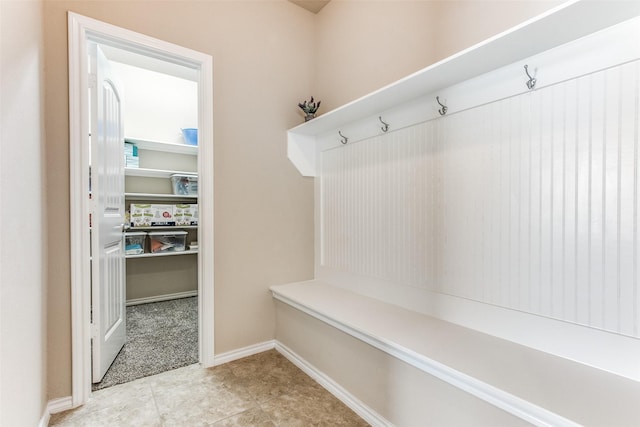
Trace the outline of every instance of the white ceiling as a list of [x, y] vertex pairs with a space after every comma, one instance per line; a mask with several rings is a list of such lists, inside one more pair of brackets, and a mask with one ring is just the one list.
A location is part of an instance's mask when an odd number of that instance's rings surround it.
[[290, 2], [295, 4], [313, 13], [318, 13], [325, 5], [329, 3], [330, 0], [289, 0]]

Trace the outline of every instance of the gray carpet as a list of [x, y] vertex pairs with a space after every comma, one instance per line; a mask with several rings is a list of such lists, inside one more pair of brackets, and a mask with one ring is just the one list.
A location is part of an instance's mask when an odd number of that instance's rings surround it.
[[127, 342], [116, 358], [101, 382], [93, 385], [93, 391], [196, 363], [198, 362], [198, 308], [197, 297], [186, 298], [131, 306], [127, 307]]

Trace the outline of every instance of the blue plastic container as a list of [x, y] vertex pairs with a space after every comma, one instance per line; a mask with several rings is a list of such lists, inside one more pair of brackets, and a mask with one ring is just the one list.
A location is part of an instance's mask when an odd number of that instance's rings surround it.
[[189, 145], [192, 145], [197, 146], [198, 144], [197, 129], [193, 128], [183, 128], [185, 129], [181, 129], [185, 143]]

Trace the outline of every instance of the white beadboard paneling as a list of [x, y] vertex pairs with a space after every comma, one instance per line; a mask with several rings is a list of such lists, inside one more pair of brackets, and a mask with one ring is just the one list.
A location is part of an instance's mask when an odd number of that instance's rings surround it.
[[425, 286], [433, 281], [433, 212], [431, 199], [433, 190], [433, 172], [430, 167], [433, 162], [432, 149], [433, 139], [424, 137], [432, 124], [425, 124], [370, 139], [366, 144], [355, 144], [322, 152], [321, 192], [322, 196], [321, 225], [322, 232], [321, 257], [322, 265], [345, 271], [352, 271], [368, 276], [396, 279], [415, 286]]
[[321, 268], [385, 280], [403, 286], [417, 287], [640, 338], [638, 277], [638, 152], [640, 81], [640, 67], [637, 60], [549, 86], [321, 152], [320, 210]]

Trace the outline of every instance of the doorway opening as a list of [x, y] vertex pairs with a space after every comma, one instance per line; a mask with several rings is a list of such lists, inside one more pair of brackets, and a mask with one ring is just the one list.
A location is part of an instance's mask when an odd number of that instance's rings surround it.
[[[147, 265], [139, 264], [137, 270], [157, 271], [169, 264], [158, 255], [167, 255], [166, 259], [191, 259], [189, 270], [192, 277], [191, 289], [170, 289], [151, 295], [127, 295], [131, 307], [139, 303], [161, 304], [162, 300], [191, 297], [191, 305], [196, 302], [197, 318], [197, 359], [205, 368], [214, 365], [213, 334], [213, 179], [212, 61], [211, 56], [69, 12], [69, 72], [70, 130], [72, 305], [72, 407], [84, 404], [90, 395], [92, 379], [92, 339], [109, 337], [110, 330], [101, 325], [95, 311], [100, 311], [91, 290], [92, 276], [92, 230], [89, 226], [90, 213], [95, 209], [94, 202], [87, 196], [90, 192], [91, 138], [91, 100], [90, 88], [92, 83], [89, 56], [91, 46], [97, 45], [128, 66], [150, 69], [165, 75], [184, 74], [179, 77], [194, 82], [195, 126], [198, 130], [198, 145], [194, 156], [194, 149], [172, 141], [136, 140], [132, 142], [157, 162], [186, 162], [192, 166], [182, 168], [198, 176], [198, 182], [193, 199], [188, 197], [176, 199], [162, 194], [165, 190], [152, 190], [144, 192], [126, 187], [127, 203], [139, 202], [141, 197], [152, 198], [143, 201], [169, 206], [184, 205], [183, 211], [191, 212], [186, 205], [198, 206], [198, 227], [185, 226], [189, 239], [183, 238], [177, 229], [170, 232], [152, 230], [154, 241], [162, 241], [169, 236], [174, 246], [164, 253], [149, 250], [148, 243], [140, 257], [153, 256]], [[197, 242], [196, 248], [187, 253], [169, 257], [171, 250], [179, 248], [179, 252], [188, 252], [187, 240], [191, 244]], [[112, 250], [108, 264], [115, 260], [117, 251]], [[122, 239], [122, 262], [125, 257], [124, 244], [126, 239]], [[176, 172], [160, 165], [164, 171]], [[124, 305], [124, 294], [118, 303]], [[121, 225], [131, 223], [127, 218]], [[167, 160], [167, 153], [174, 157]], [[185, 264], [176, 260], [176, 265]]]
[[[90, 179], [94, 201], [92, 241], [92, 322], [101, 328], [96, 332], [105, 334], [103, 350], [102, 336], [94, 337], [92, 348], [92, 371], [93, 391], [196, 363], [198, 359], [197, 255], [198, 251], [197, 144], [198, 101], [196, 73], [193, 69], [159, 60], [111, 46], [91, 42], [90, 47], [90, 89], [91, 157]], [[125, 212], [124, 241], [123, 283], [105, 284], [102, 276], [111, 277], [115, 275], [99, 273], [104, 269], [101, 243], [94, 241], [102, 238], [102, 205], [108, 197], [106, 185], [111, 181], [125, 184], [113, 195]], [[121, 122], [124, 138], [124, 151], [122, 141], [115, 142], [114, 157], [119, 164], [125, 156], [124, 167], [110, 179], [105, 162], [109, 140], [105, 138], [110, 122]], [[103, 121], [98, 113], [103, 107], [98, 100], [106, 95], [99, 90], [104, 86], [120, 96], [110, 104], [121, 106], [121, 117]], [[97, 316], [105, 317], [95, 306], [112, 306], [117, 302], [123, 315], [121, 322], [105, 322]], [[103, 301], [121, 293], [125, 295], [125, 309], [120, 301]], [[197, 137], [190, 141], [184, 138], [183, 131], [195, 133]], [[122, 237], [119, 232], [115, 237], [122, 245]], [[113, 332], [105, 330], [111, 324]]]

